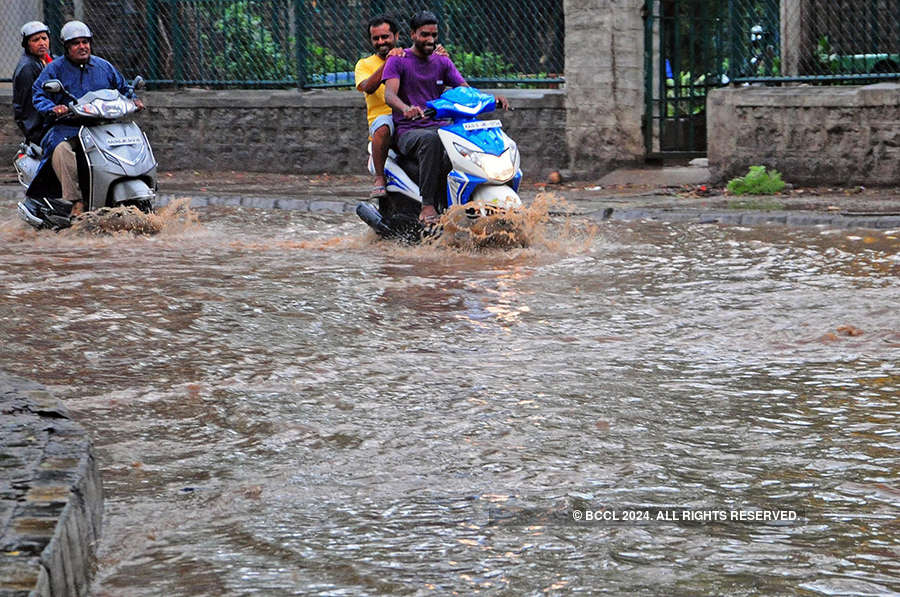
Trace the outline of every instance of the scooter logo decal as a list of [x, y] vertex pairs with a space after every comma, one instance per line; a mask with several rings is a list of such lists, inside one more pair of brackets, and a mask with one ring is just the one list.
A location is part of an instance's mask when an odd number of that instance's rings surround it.
[[121, 138], [112, 138], [107, 141], [107, 145], [110, 147], [114, 147], [126, 145], [133, 145], [141, 143], [142, 139], [139, 137], [123, 137]]

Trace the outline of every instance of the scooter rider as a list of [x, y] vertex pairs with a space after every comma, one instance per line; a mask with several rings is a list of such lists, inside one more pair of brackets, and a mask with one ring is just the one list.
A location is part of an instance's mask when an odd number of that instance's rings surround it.
[[[449, 170], [449, 160], [437, 132], [443, 121], [424, 118], [424, 107], [428, 101], [438, 98], [447, 87], [469, 86], [451, 60], [435, 53], [438, 31], [436, 15], [428, 11], [421, 11], [412, 17], [410, 24], [410, 35], [414, 45], [403, 56], [389, 57], [384, 69], [385, 102], [393, 108], [396, 143], [400, 152], [417, 160], [419, 167], [419, 186], [423, 201], [419, 220], [427, 224], [437, 220], [438, 210], [444, 207], [446, 196], [445, 178]], [[496, 96], [497, 104], [508, 110], [508, 103], [504, 97]]]
[[[92, 54], [92, 34], [87, 25], [79, 21], [69, 21], [61, 28], [60, 35], [65, 47], [64, 59], [57, 59], [45, 68], [35, 82], [33, 102], [35, 108], [48, 119], [63, 116], [68, 112], [69, 96], [63, 93], [46, 93], [41, 86], [48, 80], [58, 79], [70, 95], [77, 98], [88, 92], [104, 89], [116, 89], [127, 97], [134, 98], [134, 92], [117, 69], [107, 61]], [[26, 192], [29, 197], [59, 196], [72, 203], [72, 216], [80, 214], [84, 208], [78, 182], [78, 170], [76, 154], [71, 139], [77, 136], [78, 128], [62, 120], [53, 125], [42, 139], [43, 157], [37, 174]], [[143, 103], [138, 99], [133, 99], [137, 108], [143, 110]]]
[[[389, 148], [393, 142], [394, 126], [390, 108], [385, 102], [385, 92], [382, 79], [384, 67], [388, 56], [404, 56], [404, 49], [397, 47], [399, 37], [397, 23], [388, 15], [379, 15], [370, 19], [367, 25], [368, 38], [375, 52], [371, 55], [358, 61], [355, 67], [356, 89], [365, 94], [369, 134], [372, 144], [372, 161], [375, 172], [374, 186], [369, 196], [370, 200], [379, 199], [387, 195], [384, 168]], [[434, 54], [448, 56], [444, 47], [437, 43]]]
[[36, 20], [23, 24], [21, 30], [23, 53], [15, 69], [13, 76], [13, 104], [14, 118], [16, 123], [24, 135], [26, 143], [32, 143], [39, 144], [43, 135], [44, 123], [42, 116], [34, 107], [32, 102], [33, 88], [34, 83], [46, 65], [52, 61], [49, 51], [49, 28], [43, 23]]

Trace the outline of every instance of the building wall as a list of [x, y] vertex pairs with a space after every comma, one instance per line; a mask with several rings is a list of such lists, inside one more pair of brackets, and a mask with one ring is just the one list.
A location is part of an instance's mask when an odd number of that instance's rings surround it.
[[601, 174], [621, 165], [642, 161], [645, 153], [642, 132], [642, 116], [644, 109], [644, 22], [642, 16], [643, 0], [564, 0], [566, 35], [565, 39], [566, 109], [566, 133], [569, 149], [570, 169], [578, 173]]
[[756, 87], [724, 88], [713, 91], [708, 98], [709, 160], [712, 174], [719, 182], [745, 174], [752, 164], [777, 168], [791, 183], [814, 185], [900, 185], [900, 83], [882, 83], [862, 87], [841, 86], [831, 87]]

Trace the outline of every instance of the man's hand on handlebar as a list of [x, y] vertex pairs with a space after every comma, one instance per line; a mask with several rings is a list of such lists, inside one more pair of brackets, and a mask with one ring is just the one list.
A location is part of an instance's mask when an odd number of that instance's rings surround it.
[[69, 112], [69, 107], [62, 104], [58, 104], [53, 107], [52, 112], [57, 117], [61, 116]]
[[410, 120], [415, 120], [421, 118], [425, 116], [424, 111], [421, 107], [417, 106], [408, 106], [406, 110], [402, 113], [404, 117]]
[[138, 112], [139, 111], [143, 111], [145, 107], [141, 99], [135, 98], [133, 101]]
[[509, 110], [510, 108], [509, 103], [506, 97], [501, 95], [495, 95], [496, 104], [500, 107], [505, 110]]

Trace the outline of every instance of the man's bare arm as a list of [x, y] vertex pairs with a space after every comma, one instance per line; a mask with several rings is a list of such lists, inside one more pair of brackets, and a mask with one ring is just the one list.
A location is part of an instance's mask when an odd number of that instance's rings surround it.
[[399, 87], [399, 79], [393, 78], [385, 80], [385, 100], [388, 106], [403, 113], [404, 117], [408, 119], [415, 119], [424, 116], [424, 112], [422, 108], [418, 106], [408, 106], [397, 94]]
[[[386, 63], [381, 66], [371, 75], [366, 79], [360, 82], [357, 86], [357, 90], [369, 94], [375, 93], [381, 85], [383, 73]], [[388, 58], [392, 56], [401, 56], [405, 53], [402, 48], [393, 48], [388, 54]]]

